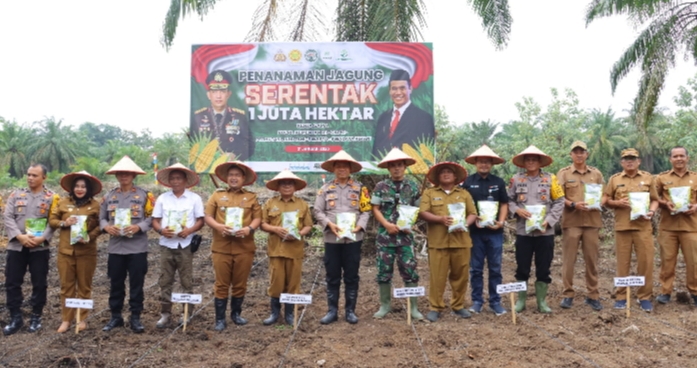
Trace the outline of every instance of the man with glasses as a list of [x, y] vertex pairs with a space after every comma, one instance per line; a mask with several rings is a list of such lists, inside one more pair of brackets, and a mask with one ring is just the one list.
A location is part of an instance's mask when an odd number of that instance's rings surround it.
[[[637, 296], [642, 310], [650, 312], [654, 309], [651, 302], [653, 282], [653, 265], [654, 251], [651, 220], [658, 206], [658, 198], [654, 178], [650, 173], [638, 169], [641, 162], [638, 151], [633, 148], [627, 148], [621, 152], [621, 164], [623, 171], [612, 176], [605, 187], [602, 200], [603, 205], [614, 209], [615, 215], [615, 241], [617, 262], [616, 271], [616, 277], [625, 277], [630, 275], [632, 249], [635, 250], [637, 261], [637, 275], [645, 277], [645, 284], [637, 289]], [[650, 197], [649, 211], [646, 216], [642, 216], [634, 220], [630, 220], [631, 206], [629, 194], [634, 192], [648, 192]], [[626, 288], [621, 287], [616, 289], [616, 296], [615, 309], [626, 309]]]

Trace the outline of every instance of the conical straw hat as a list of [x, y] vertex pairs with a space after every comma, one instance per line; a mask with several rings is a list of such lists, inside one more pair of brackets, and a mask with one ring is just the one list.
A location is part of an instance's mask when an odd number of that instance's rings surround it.
[[493, 165], [505, 163], [505, 160], [499, 156], [487, 145], [483, 145], [465, 159], [466, 162], [472, 164], [476, 164], [476, 158], [491, 158]]
[[73, 189], [75, 180], [80, 179], [85, 179], [91, 182], [93, 190], [92, 196], [96, 195], [102, 191], [102, 185], [101, 181], [86, 171], [82, 170], [84, 171], [70, 173], [65, 175], [61, 178], [60, 183], [61, 187], [67, 192], [71, 192]]
[[272, 179], [266, 183], [266, 187], [271, 190], [278, 191], [280, 181], [285, 180], [295, 180], [295, 189], [300, 190], [304, 189], [307, 185], [306, 181], [305, 181], [294, 174], [292, 171], [286, 169], [283, 170], [277, 175]]
[[400, 161], [405, 161], [406, 167], [415, 164], [417, 160], [415, 160], [405, 153], [398, 148], [394, 147], [380, 162], [377, 166], [380, 168], [388, 168], [388, 164], [391, 162]]
[[171, 187], [169, 177], [170, 173], [175, 170], [178, 170], [184, 173], [186, 177], [186, 188], [192, 187], [198, 184], [200, 179], [198, 175], [194, 172], [185, 166], [180, 163], [176, 163], [166, 168], [161, 170], [157, 173], [156, 177], [159, 183], [167, 187]]
[[454, 171], [456, 178], [455, 183], [456, 185], [464, 181], [467, 176], [467, 172], [465, 168], [458, 164], [454, 162], [442, 162], [437, 164], [430, 168], [427, 174], [428, 180], [435, 185], [440, 185], [438, 177], [441, 169], [445, 167], [449, 167]]
[[231, 167], [235, 166], [241, 169], [244, 173], [245, 177], [245, 181], [242, 186], [252, 185], [257, 179], [257, 174], [248, 166], [240, 161], [229, 161], [218, 165], [214, 170], [217, 177], [221, 179], [222, 181], [227, 183], [227, 173]]
[[146, 174], [130, 157], [125, 156], [117, 162], [113, 167], [106, 172], [106, 174], [115, 174], [118, 172], [126, 172], [133, 173], [137, 175], [142, 175]]
[[359, 172], [362, 168], [362, 165], [342, 149], [329, 159], [321, 164], [321, 168], [329, 172], [334, 172], [334, 163], [340, 161], [344, 161], [350, 163], [350, 172], [353, 173]]
[[553, 159], [538, 148], [534, 145], [530, 145], [530, 146], [520, 153], [513, 158], [512, 161], [517, 167], [525, 168], [524, 163], [524, 155], [536, 155], [540, 156], [540, 168], [545, 167], [550, 165], [553, 161]]

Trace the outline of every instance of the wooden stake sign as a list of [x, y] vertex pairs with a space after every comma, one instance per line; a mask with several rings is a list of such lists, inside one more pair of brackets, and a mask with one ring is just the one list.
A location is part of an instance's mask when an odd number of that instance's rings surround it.
[[408, 325], [411, 325], [411, 297], [425, 296], [425, 287], [420, 286], [418, 287], [413, 287], [397, 288], [393, 289], [393, 296], [396, 298], [407, 298], [407, 319]]
[[66, 308], [77, 308], [76, 319], [75, 333], [78, 334], [79, 330], [80, 319], [81, 309], [93, 309], [93, 300], [83, 299], [70, 298], [66, 298], [65, 303]]
[[184, 303], [183, 333], [184, 331], [185, 333], [187, 324], [188, 316], [188, 304], [200, 304], [202, 300], [201, 294], [172, 293], [171, 302], [176, 303]]
[[631, 294], [630, 287], [635, 286], [641, 286], [645, 285], [645, 276], [631, 276], [627, 277], [614, 277], [614, 287], [626, 287], [626, 317], [629, 318], [630, 316], [630, 300]]
[[512, 316], [512, 320], [515, 325], [517, 322], [516, 318], [515, 303], [515, 298], [514, 294], [517, 292], [526, 291], [527, 289], [527, 282], [518, 282], [514, 283], [502, 284], [497, 285], [497, 293], [500, 294], [510, 293], [510, 299]]
[[298, 309], [299, 304], [312, 304], [312, 295], [306, 294], [290, 294], [282, 293], [280, 297], [280, 303], [287, 304], [294, 304], [294, 316], [293, 314], [294, 319], [293, 324], [294, 330], [297, 329]]

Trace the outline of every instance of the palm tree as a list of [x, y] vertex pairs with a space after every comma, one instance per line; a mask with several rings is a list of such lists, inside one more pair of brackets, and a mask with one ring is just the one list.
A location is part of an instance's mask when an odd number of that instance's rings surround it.
[[620, 119], [616, 119], [612, 110], [603, 111], [596, 109], [591, 112], [586, 124], [586, 131], [584, 139], [587, 139], [587, 144], [589, 152], [589, 163], [598, 168], [604, 175], [608, 175], [613, 172], [619, 170], [618, 162], [619, 154], [621, 150], [630, 146], [630, 141], [627, 135], [628, 130], [626, 124]]
[[76, 137], [78, 133], [74, 131], [68, 126], [62, 126], [62, 121], [57, 121], [52, 117], [33, 124], [37, 127], [38, 134], [29, 145], [29, 151], [33, 152], [32, 159], [36, 162], [46, 165], [50, 171], [57, 170], [64, 173], [68, 171], [70, 167], [81, 153]]
[[[336, 40], [345, 41], [416, 41], [420, 36], [420, 28], [425, 26], [425, 6], [422, 0], [338, 0], [335, 22]], [[259, 42], [278, 40], [276, 30], [281, 26], [290, 25], [290, 32], [287, 39], [294, 41], [313, 41], [321, 37], [323, 29], [328, 28], [324, 20], [328, 17], [322, 12], [323, 0], [263, 0], [253, 16], [253, 26], [245, 40]], [[508, 42], [512, 21], [507, 0], [467, 0], [482, 20], [482, 25], [497, 48], [504, 48]], [[202, 20], [209, 11], [213, 10], [217, 0], [171, 0], [170, 6], [163, 23], [163, 35], [161, 43], [168, 50], [172, 45], [180, 19], [192, 14], [197, 14]], [[279, 14], [283, 15], [283, 9], [289, 9], [289, 16], [281, 20]], [[285, 8], [280, 7], [285, 4]]]
[[162, 137], [156, 140], [154, 146], [154, 151], [157, 153], [161, 168], [169, 166], [177, 162], [182, 162], [186, 163], [188, 158], [188, 148], [189, 150], [188, 140], [184, 133], [165, 133]]
[[2, 123], [2, 129], [0, 132], [0, 166], [8, 168], [10, 175], [16, 178], [22, 178], [28, 167], [30, 162], [27, 147], [30, 140], [34, 135], [34, 130], [24, 125], [21, 125], [14, 121], [9, 123], [0, 117], [0, 123]]
[[635, 41], [628, 47], [612, 67], [610, 79], [613, 94], [620, 80], [624, 78], [634, 67], [639, 66], [642, 74], [637, 95], [634, 100], [635, 124], [641, 129], [645, 130], [655, 109], [669, 69], [675, 65], [677, 55], [683, 50], [686, 58], [697, 56], [697, 3], [688, 1], [647, 0], [641, 1], [610, 0], [592, 0], [586, 13], [586, 23], [589, 24], [596, 19], [616, 15], [626, 15], [640, 25], [647, 24]]

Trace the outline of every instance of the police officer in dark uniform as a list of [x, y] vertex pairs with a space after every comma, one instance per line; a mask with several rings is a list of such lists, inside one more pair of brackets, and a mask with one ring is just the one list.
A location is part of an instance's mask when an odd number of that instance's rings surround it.
[[[5, 277], [6, 275], [6, 301], [10, 314], [10, 323], [2, 330], [5, 335], [15, 334], [23, 325], [21, 306], [23, 301], [22, 286], [27, 268], [31, 274], [32, 292], [30, 302], [32, 309], [29, 332], [35, 332], [42, 328], [41, 319], [43, 309], [46, 303], [50, 252], [48, 246], [54, 231], [48, 224], [48, 218], [52, 207], [58, 203], [59, 196], [43, 186], [47, 171], [46, 167], [36, 163], [27, 169], [27, 180], [28, 188], [16, 190], [9, 196], [4, 213], [4, 222], [8, 238]], [[41, 233], [33, 233], [26, 228], [27, 220], [32, 219], [43, 220], [44, 224]]]
[[195, 111], [192, 121], [191, 132], [195, 134], [206, 134], [218, 139], [223, 151], [235, 154], [235, 159], [240, 161], [249, 159], [254, 150], [254, 142], [244, 110], [228, 106], [228, 100], [231, 95], [232, 76], [228, 72], [221, 70], [215, 70], [209, 74], [205, 81], [207, 92], [207, 96], [212, 105]]

